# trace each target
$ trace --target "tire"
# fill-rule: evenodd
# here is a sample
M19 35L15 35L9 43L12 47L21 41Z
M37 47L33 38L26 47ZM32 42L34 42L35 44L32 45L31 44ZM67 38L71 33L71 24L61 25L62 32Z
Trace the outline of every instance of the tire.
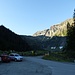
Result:
M17 62L17 59L15 57L15 62Z

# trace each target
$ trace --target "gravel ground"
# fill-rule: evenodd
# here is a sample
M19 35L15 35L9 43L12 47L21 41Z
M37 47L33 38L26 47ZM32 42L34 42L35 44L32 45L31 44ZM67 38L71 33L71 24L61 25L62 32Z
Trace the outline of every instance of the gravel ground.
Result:
M75 63L64 63L52 61L46 60L41 59L41 57L24 57L24 61L20 62L16 62L4 63L0 63L0 75L75 75Z
M4 63L0 63L0 75L51 75L51 69L49 68L45 65L35 62L28 60L28 58L26 58L21 62L16 62ZM25 59L26 59L26 60L25 61Z
M71 63L67 62L68 63L63 62L65 63L59 62L58 62L47 60L40 59L39 57L26 57L27 60L32 61L36 63L36 62L41 64L44 65L48 66L48 67L52 69L49 71L52 71L52 75L75 75L75 63ZM38 75L39 75L39 74L38 73Z

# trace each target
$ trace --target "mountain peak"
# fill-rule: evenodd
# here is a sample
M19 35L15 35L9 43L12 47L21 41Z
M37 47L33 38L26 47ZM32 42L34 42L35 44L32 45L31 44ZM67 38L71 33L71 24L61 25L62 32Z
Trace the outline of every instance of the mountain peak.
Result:
M67 32L67 24L70 23L68 24L72 25L73 21L72 17L71 19L68 19L60 23L61 24L56 24L50 27L50 29L42 30L44 31L39 31L33 34L33 36L41 36L42 35L50 37L57 36L66 36Z
M0 50L12 50L21 51L26 50L24 51L29 50L30 47L27 42L22 39L21 37L10 30L3 25L1 25L0 28Z
M5 26L4 25L0 25L0 27L4 27L5 29Z

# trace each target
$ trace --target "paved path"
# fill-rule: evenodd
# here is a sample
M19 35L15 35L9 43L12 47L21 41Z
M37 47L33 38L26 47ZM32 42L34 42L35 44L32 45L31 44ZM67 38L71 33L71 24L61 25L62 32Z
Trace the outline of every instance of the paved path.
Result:
M32 58L26 58L28 57L24 58L25 59L21 62L13 62L15 61L8 63L0 63L0 75L51 75L51 71L50 68L49 68L45 65L35 62L32 60L33 61L29 60ZM35 60L35 59L34 58L34 60Z
M24 61L20 62L16 62L4 63L0 63L0 75L75 75L75 63L63 63L57 62L46 60L44 60L39 57L24 57Z
M57 62L46 60L41 59L37 57L25 57L25 59L31 61L42 64L43 65L45 65L49 67L49 69L50 67L52 71L52 75L75 75L75 63L63 63Z

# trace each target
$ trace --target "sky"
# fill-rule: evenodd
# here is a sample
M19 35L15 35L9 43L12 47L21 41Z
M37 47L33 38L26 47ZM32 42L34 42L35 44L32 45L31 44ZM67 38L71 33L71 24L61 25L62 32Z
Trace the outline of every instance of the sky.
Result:
M17 34L22 35L33 35L35 32L40 31L47 29L48 29L52 26L54 25L62 22L65 21L65 20L73 17L73 13L75 6L75 0L0 0L0 25L4 25L7 29L8 28Z

